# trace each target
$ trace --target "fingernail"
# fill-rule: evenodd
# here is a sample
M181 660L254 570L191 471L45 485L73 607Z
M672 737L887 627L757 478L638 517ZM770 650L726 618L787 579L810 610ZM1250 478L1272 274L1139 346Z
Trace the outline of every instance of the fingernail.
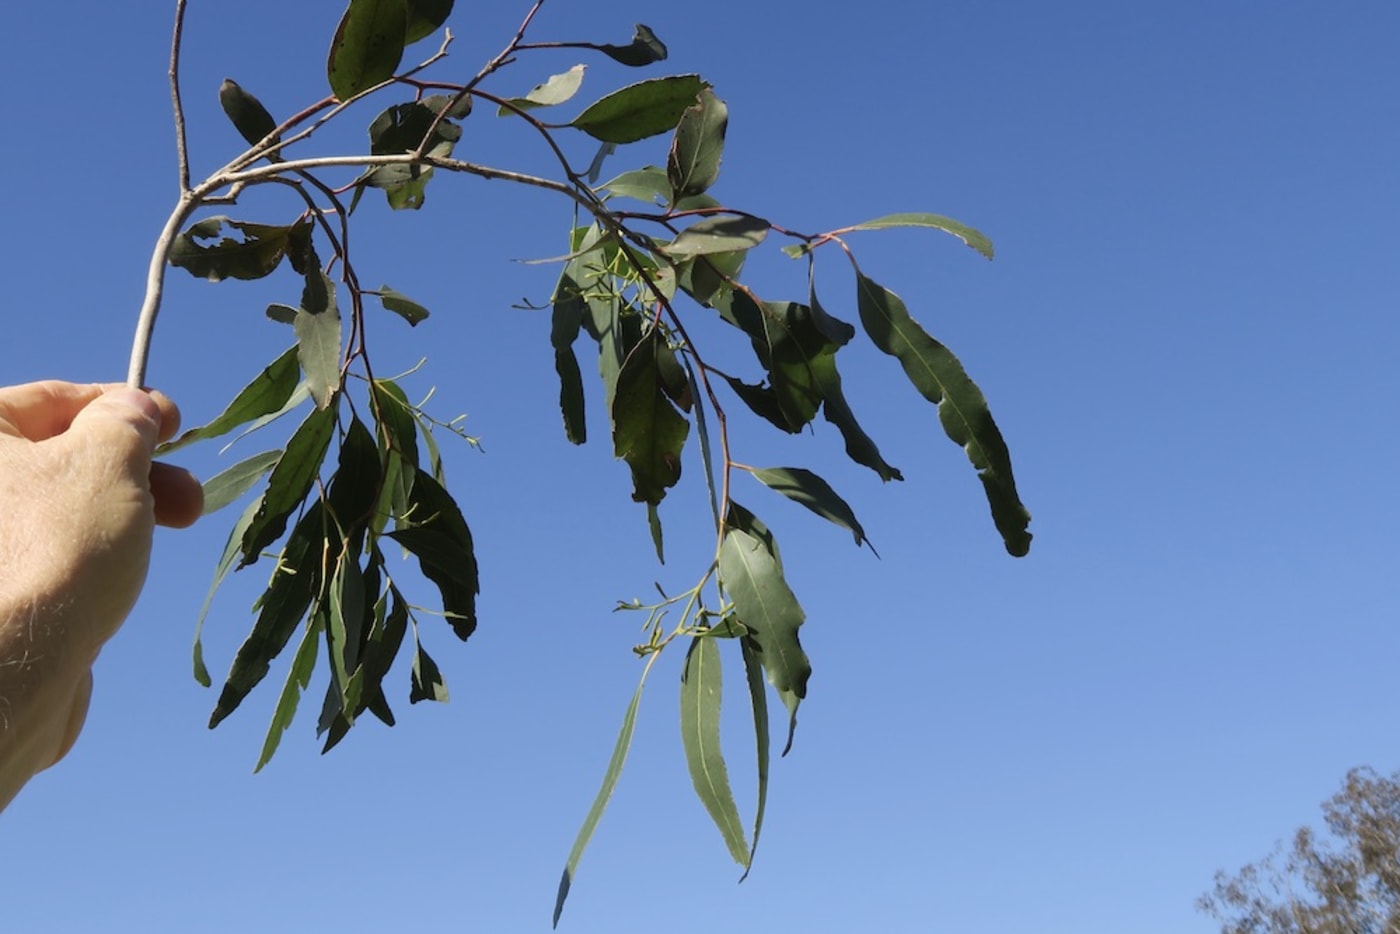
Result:
M159 407L153 399L146 392L126 387L110 390L104 395L104 399L139 410L150 420L159 424L162 418Z

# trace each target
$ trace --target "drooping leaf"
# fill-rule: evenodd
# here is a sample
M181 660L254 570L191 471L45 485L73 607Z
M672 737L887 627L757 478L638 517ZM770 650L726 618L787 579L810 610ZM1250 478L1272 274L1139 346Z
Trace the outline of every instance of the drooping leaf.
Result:
M941 230L956 237L989 260L994 257L994 247L990 240L978 231L951 218L929 213L896 213L852 226L849 230L869 230L908 227L917 227Z
M583 285L578 279L591 277L579 258L569 262L559 280L552 299L551 343L555 353L555 368L560 380L560 407L563 418L566 438L574 445L586 442L586 421L584 411L584 389L579 364L572 346L578 337L587 308Z
M648 166L641 169L625 172L598 186L596 190L606 190L610 196L625 197L655 205L665 200L669 193L669 184L666 173L663 169L653 166Z
M222 436L237 427L260 417L279 411L291 397L298 385L299 371L297 360L297 348L293 346L284 352L243 388L221 414L208 424L187 430L177 438L157 448L157 455L165 455L196 441Z
M375 294L379 296L382 304L385 309L398 315L406 321L412 327L429 317L429 311L421 305L385 285L380 287Z
M374 438L358 417L352 415L350 423L341 442L336 472L331 480L327 500L331 516L345 538L356 546L372 514L382 481L380 452Z
M707 86L698 75L683 75L652 79L634 84L607 95L588 107L569 124L601 141L623 144L629 143L672 130L687 107L691 106L702 89Z
M320 268L316 267L308 271L302 297L301 307L297 310L293 325L297 340L299 362L305 375L308 387L317 408L324 409L330 406L341 384L341 325L336 298L335 286Z
M556 928L582 856L615 789L627 757L634 732L638 707L652 662L658 655L653 655L648 661L637 687L625 711L620 731L612 752L602 783L576 838L562 874L553 911L552 925Z
M219 98L221 107L244 140L251 145L256 145L272 134L277 123L261 102L231 79L225 78L219 89ZM280 140L273 137L268 143L275 144ZM275 160L281 158L274 154L271 158Z
M625 46L606 44L598 46L599 50L623 65L634 67L641 67L666 59L669 51L650 28L642 24L636 24L632 42Z
M276 464L283 453L279 449L256 454L226 469L203 483L204 499L203 515L208 515L223 508L239 498Z
M586 70L586 65L579 64L565 72L551 76L547 81L536 86L523 97L511 98L507 99L507 103L498 107L497 116L510 116L520 111L561 104L571 99L580 89Z
M1019 557L1028 553L1032 536L1027 528L1031 517L1017 493L1009 453L980 390L967 375L958 359L943 345L934 339L910 316L900 297L857 271L859 313L864 328L878 348L898 359L911 383L929 401L936 405L945 434L965 450L981 479L996 526L1009 553Z
M258 601L259 615L252 630L238 651L209 722L211 730L238 707L246 696L267 674L271 659L280 653L321 589L322 546L325 532L322 507L319 499L309 507L293 530L280 556L267 589Z
M715 183L719 173L728 120L728 107L707 88L700 92L698 102L685 110L676 129L668 159L667 175L671 190L670 200L673 204L684 197L703 193Z
M366 598L362 573L356 552L342 551L335 565L326 595L326 634L331 666L335 702L332 706L334 713L344 713L343 707L340 702L350 677L357 665Z
M689 422L674 409L663 388L657 359L665 339L656 328L628 355L619 374L612 412L615 456L627 461L632 471L635 501L656 505L664 498L667 489L679 480L681 469L680 454L689 431Z
M262 551L282 535L288 518L304 500L320 470L335 424L336 412L334 408L313 410L293 434L271 474L261 507L243 538L241 567L254 563Z
M647 507L648 525L659 564L665 564L663 527L660 518L659 511L655 505L648 503Z
M751 513L732 500L727 515L719 559L720 582L733 601L737 617L748 629L752 647L760 659L769 681L790 711L789 746L796 721L796 710L805 693L812 668L797 636L805 615L785 579L777 545L770 531Z
M747 257L746 249L730 252L710 253L697 256L678 264L678 285L701 305L710 306L725 302L733 290L732 281L737 279Z
M752 475L767 486L807 508L814 513L852 532L857 545L868 544L864 530L850 507L830 486L823 478L804 468L784 468L753 469Z
M393 716L383 699L382 680L389 672L401 646L407 630L408 616L402 597L392 583L376 605L372 624L357 668L352 677L348 692L352 698L359 698L355 717L368 708L388 725L393 726ZM382 557L374 554L372 561L382 561ZM376 705L382 708L376 712Z
M414 630L415 643L411 679L410 703L417 703L425 700L445 703L450 699L447 686L437 665L418 640L417 626Z
M302 693L308 687L314 669L323 614L315 613L307 623L303 637L296 652L278 701L254 772L259 772L273 757L283 734L293 721Z
M387 534L417 556L423 574L436 585L442 598L443 610L458 637L465 641L477 626L475 599L479 591L478 570L470 531L459 507L447 491L429 473L419 470L415 475L410 497L410 526L400 521L398 529Z
M340 21L330 47L327 65L328 84L338 100L345 101L391 78L398 68L408 37L409 16L407 0L351 0Z
M752 838L748 862L750 869L757 848L765 814L770 762L770 724L760 655L746 637L740 639L747 684L753 716L757 766L757 797Z
M392 106L379 114L370 126L371 153L375 155L390 155L416 152L422 146L426 154L437 157L448 157L461 134L461 127L447 119L437 121L438 111L423 101ZM361 177L360 184L383 189L391 209L416 209L422 206L426 186L433 174L433 168L415 164L392 164L371 169Z
M261 496L249 504L230 532L222 555L216 567L213 579L197 618L192 652L193 676L201 686L209 688L212 682L203 657L202 640L202 629L215 594L233 566L234 558L240 554L242 537L261 505Z
M303 220L288 226L265 225L231 220L225 216L215 216L199 221L177 236L172 243L169 255L169 264L187 271L194 276L216 282L226 278L252 280L264 277L274 271L287 253L290 238L294 230L309 223ZM205 243L221 235L225 226L239 234L238 238L224 236L215 243Z
M376 534L382 533L389 520L405 514L409 510L410 494L418 464L417 433L416 424L402 389L391 380L377 379L371 382L371 398L376 423L377 441L383 452L383 479L381 491L371 526Z
M746 250L753 248L762 242L771 226L768 222L760 218L730 215L706 218L684 229L663 251L679 260L697 256Z
M692 640L682 673L680 705L681 733L687 764L696 793L720 832L732 857L742 866L749 866L749 848L730 784L720 742L720 714L722 690L722 667L718 643L715 639L700 638Z
M429 36L445 23L453 8L454 0L407 0L407 16L404 45L409 45Z

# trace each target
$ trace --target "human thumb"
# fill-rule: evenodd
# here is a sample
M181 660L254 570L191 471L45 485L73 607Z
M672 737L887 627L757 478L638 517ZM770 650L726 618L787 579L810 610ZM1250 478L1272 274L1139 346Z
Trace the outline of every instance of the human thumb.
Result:
M162 411L148 393L127 387L120 387L109 390L82 409L74 419L68 433L78 439L91 440L126 456L148 461L156 446L162 422Z

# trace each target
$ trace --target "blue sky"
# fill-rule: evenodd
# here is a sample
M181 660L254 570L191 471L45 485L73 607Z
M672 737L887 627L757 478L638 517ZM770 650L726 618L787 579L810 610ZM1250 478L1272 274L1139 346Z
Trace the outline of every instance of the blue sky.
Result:
M1314 814L1351 766L1400 767L1396 691L1396 406L1400 81L1392 47L1400 16L1393 4L813 3L800 8L718 0L687 8L607 2L546 4L537 37L621 42L643 20L671 46L665 72L701 72L732 108L720 197L791 227L818 231L901 210L940 211L980 228L998 245L994 263L930 231L868 233L851 240L866 272L892 288L978 379L1010 444L1037 541L1026 560L1002 551L971 469L891 362L865 343L842 352L852 405L907 481L887 486L845 459L833 429L795 438L738 430L744 462L818 469L853 504L882 557L753 485L735 494L773 527L808 620L802 637L815 669L793 753L777 764L757 866L744 884L691 790L675 729L678 657L661 659L643 706L632 760L580 871L561 928L578 932L709 931L1208 932L1217 928L1192 908L1216 869L1253 860ZM267 770L250 774L275 697L268 685L215 732L204 728L214 698L187 673L192 626L233 513L159 536L145 598L100 661L89 727L68 761L32 783L0 820L7 930L391 930L414 923L477 931L546 931L558 873L597 784L637 673L635 619L609 613L615 601L689 583L710 546L693 450L688 480L663 508L673 555L660 570L597 410L589 446L568 446L559 427L547 317L511 305L547 299L555 271L510 260L563 253L567 205L502 185L439 178L420 213L364 208L361 275L404 291L435 311L415 332L387 314L373 323L380 372L429 361L410 385L437 388L440 414L465 413L486 454L449 446L449 470L479 544L482 627L469 643L427 634L453 693L450 705L406 705L407 673L397 673L395 730L368 722L322 759L306 711ZM11 10L0 94L11 144L0 149L9 335L0 346L0 380L121 378L152 242L176 196L165 77L166 5L83 2ZM219 80L234 76L280 115L323 95L324 49L340 4L191 1L185 74L196 172L219 166L239 143L214 103ZM215 286L174 274L149 373L195 424L208 420L288 339L261 309L296 296L291 276ZM510 36L524 5L461 9L446 74L468 74ZM206 631L211 670L226 670L266 571L253 569L220 593ZM591 63L582 100L639 77L603 61L565 53L522 57L492 88L514 94L582 60ZM482 112L469 120L459 156L545 167L528 136ZM803 295L804 269L776 254L755 269L768 294ZM818 274L829 311L855 319L850 277L833 255ZM728 754L742 809L753 806L748 750L736 728ZM226 463L211 444L178 457L206 477ZM258 197L245 210L255 220L287 207ZM616 168L657 159L645 146Z

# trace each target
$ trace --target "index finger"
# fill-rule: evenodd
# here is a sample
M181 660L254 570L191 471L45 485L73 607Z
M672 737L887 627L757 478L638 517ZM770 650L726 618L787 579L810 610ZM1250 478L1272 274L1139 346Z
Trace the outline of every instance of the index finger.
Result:
M0 389L0 434L35 441L47 440L66 431L81 410L108 391L123 387L123 383L79 384L57 380L45 380ZM147 391L162 413L162 423L158 440L168 440L179 428L179 412L173 402L158 391Z

